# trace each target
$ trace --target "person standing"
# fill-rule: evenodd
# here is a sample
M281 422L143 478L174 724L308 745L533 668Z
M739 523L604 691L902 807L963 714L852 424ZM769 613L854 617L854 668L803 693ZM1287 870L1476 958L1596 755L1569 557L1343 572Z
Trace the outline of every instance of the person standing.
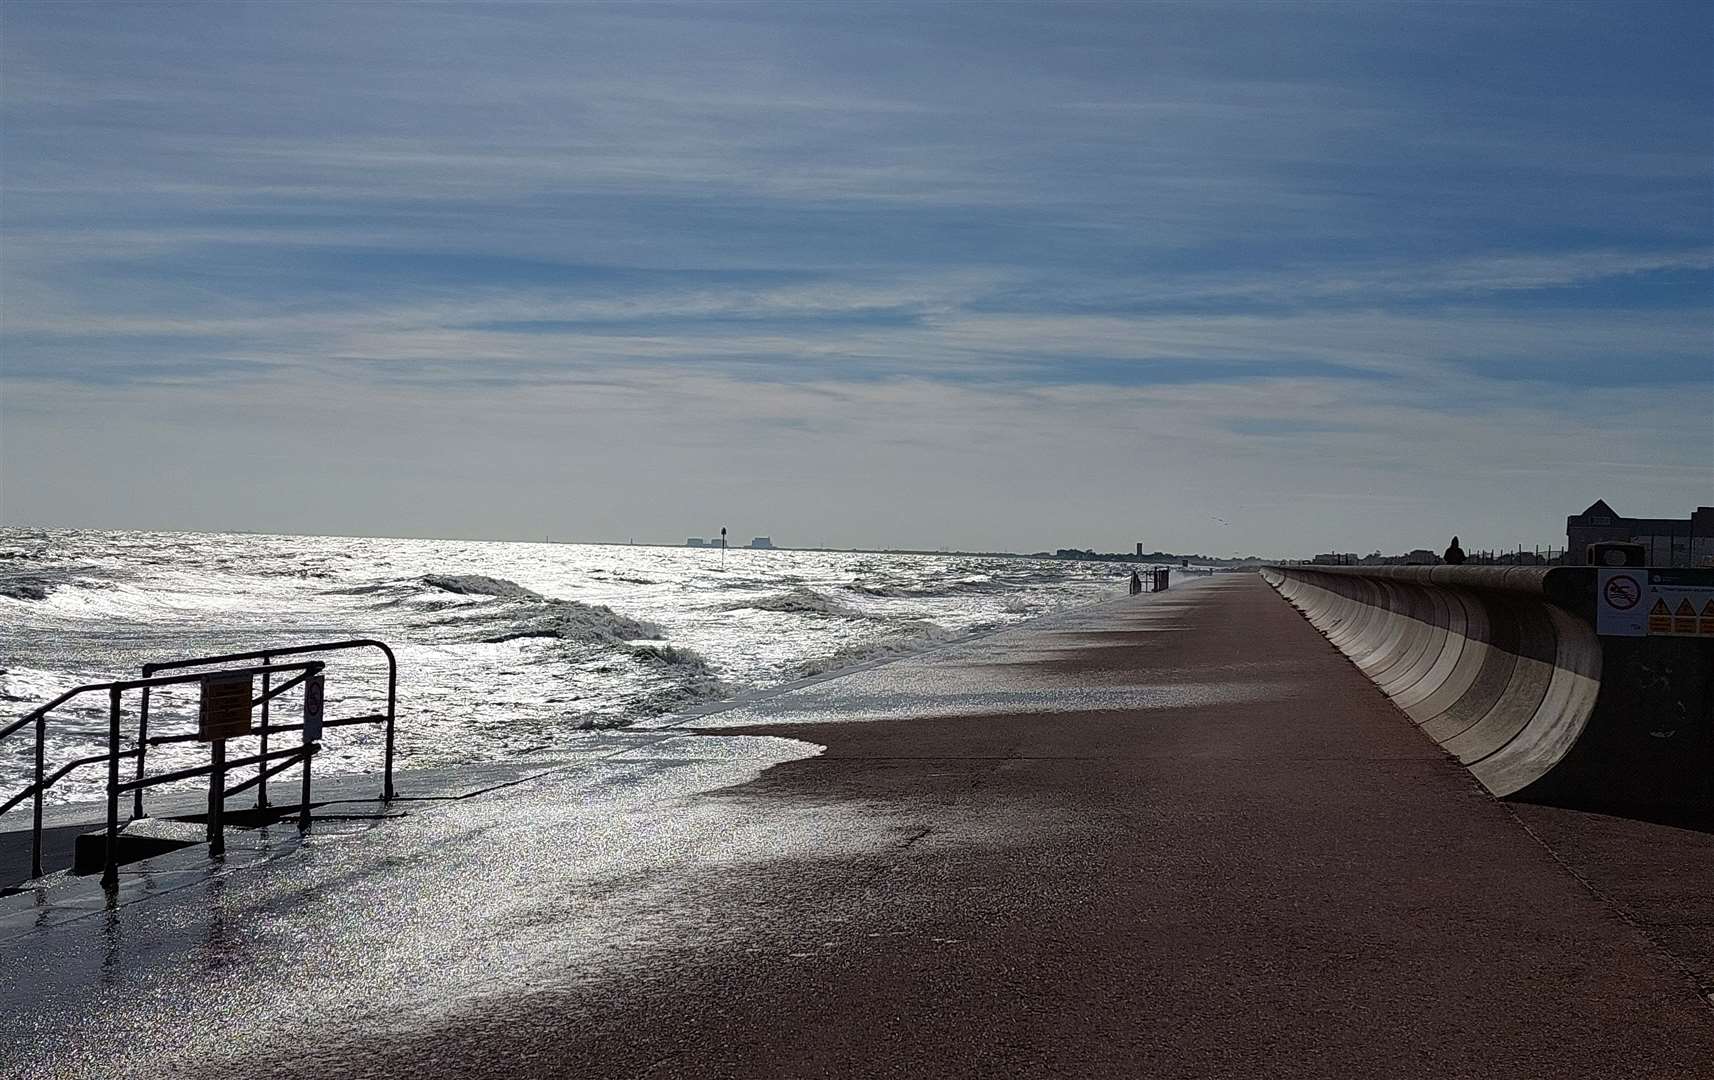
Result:
M1130 579L1129 587L1130 595L1137 595L1141 593L1142 587L1140 576L1137 570L1133 569Z
M1452 539L1450 546L1446 549L1442 557L1445 564L1456 565L1466 562L1466 555L1460 546L1459 538L1455 535Z

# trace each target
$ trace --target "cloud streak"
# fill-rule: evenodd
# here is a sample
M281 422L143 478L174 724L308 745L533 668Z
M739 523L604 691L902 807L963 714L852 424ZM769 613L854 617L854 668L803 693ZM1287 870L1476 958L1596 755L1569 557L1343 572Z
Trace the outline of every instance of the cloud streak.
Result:
M384 445L346 424L327 429L355 493L310 522L319 531L393 531L387 512L462 534L537 535L531 512L488 503L545 497L524 478L509 486L441 453L444 440L533 476L549 458L607 478L555 519L567 534L679 532L679 507L716 482L703 457L716 453L746 485L793 495L772 530L853 536L885 505L903 542L1015 547L982 455L994 455L1063 521L1117 533L1120 545L1136 512L1107 505L1128 469L1163 469L1151 495L1186 509L1271 506L1234 517L1291 548L1406 541L1446 505L1469 504L1468 533L1550 529L1569 507L1517 496L1519 470L1560 463L1564 482L1532 488L1580 506L1604 491L1645 491L1664 515L1697 498L1714 404L1708 12L1666 3L1640 22L1617 8L1435 7L1008 5L999 9L878 5L241 5L226 9L13 3L4 10L0 379L7 520L163 524L92 465L96 446L170 473L241 414L247 439L282 448L313 409L354 410L391 430ZM414 459L449 508L405 511L376 496ZM124 416L125 447L68 443L94 413ZM776 477L788 459L849 493L845 518L807 481ZM305 491L318 468L280 450L269 469ZM179 523L247 525L213 504L178 507ZM1353 510L1328 513L1329 461L1349 486ZM1187 529L1183 547L1234 544L1228 533ZM913 512L939 535L908 536Z

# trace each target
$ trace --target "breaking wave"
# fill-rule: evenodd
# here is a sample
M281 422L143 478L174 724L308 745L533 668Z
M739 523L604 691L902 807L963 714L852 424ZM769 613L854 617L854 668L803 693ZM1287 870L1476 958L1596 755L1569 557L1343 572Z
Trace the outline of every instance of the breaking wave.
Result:
M421 579L422 583L445 592L461 595L488 596L506 599L545 600L540 594L508 580L478 575L429 574Z
M641 643L631 643L627 649L633 657L643 662L681 669L698 674L712 674L706 658L693 650L665 644Z
M855 582L844 586L847 590L861 595L884 598L899 597L923 598L947 595L956 590L951 587L932 585L893 584L864 582Z
M1018 574L1003 576L984 573L967 575L953 579L933 582L915 581L856 581L844 586L848 591L874 597L924 599L974 594L994 594L1064 581L1064 574L1057 572L1032 574Z
M652 683L632 704L632 711L624 714L597 713L584 717L578 727L587 730L626 727L642 716L668 714L699 703L728 696L733 688L714 672L706 658L693 650L661 643L633 642L625 645L622 650L635 667L651 673ZM599 670L610 672L612 667L604 664Z
M752 599L735 602L725 605L725 610L753 610L797 614L811 614L847 618L864 618L862 613L825 594L809 588L799 586L786 591Z
M0 577L0 596L8 597L16 600L33 601L45 600L60 583L42 577L23 575Z
M627 617L604 605L592 605L570 600L543 600L509 622L504 630L481 637L482 642L495 643L528 638L550 638L571 642L625 646L638 639L661 639L664 635L662 629L654 623Z
M973 631L952 631L926 620L914 620L902 625L898 631L883 637L846 646L824 657L813 658L799 665L798 674L806 677L826 674L857 665L904 656L929 648L963 639Z

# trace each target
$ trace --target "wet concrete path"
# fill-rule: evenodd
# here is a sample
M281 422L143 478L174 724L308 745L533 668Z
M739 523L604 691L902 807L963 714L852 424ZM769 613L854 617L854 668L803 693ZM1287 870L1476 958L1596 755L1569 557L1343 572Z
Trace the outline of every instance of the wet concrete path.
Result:
M308 842L262 836L226 874L132 870L123 904L0 941L1 1073L49 1076L958 1076L1697 1077L1714 1075L1714 1012L1673 958L1560 862L1257 578L1233 575L1162 596L1122 601L948 651L822 683L702 720L717 736L637 732L638 744L489 795L414 811L404 820L320 822Z

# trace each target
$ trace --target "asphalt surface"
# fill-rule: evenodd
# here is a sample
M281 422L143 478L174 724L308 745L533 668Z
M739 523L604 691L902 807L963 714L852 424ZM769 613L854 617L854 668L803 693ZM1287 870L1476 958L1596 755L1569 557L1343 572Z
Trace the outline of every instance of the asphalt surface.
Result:
M1714 1077L1714 1011L1675 952L1488 795L1258 578L1228 575L1170 594L1126 600L952 650L836 679L700 721L719 733L636 732L635 743L490 794L412 811L405 819L319 821L308 840L270 829L235 847L229 870L133 867L116 908L40 898L43 924L0 933L0 1075L779 1077L855 1076Z

